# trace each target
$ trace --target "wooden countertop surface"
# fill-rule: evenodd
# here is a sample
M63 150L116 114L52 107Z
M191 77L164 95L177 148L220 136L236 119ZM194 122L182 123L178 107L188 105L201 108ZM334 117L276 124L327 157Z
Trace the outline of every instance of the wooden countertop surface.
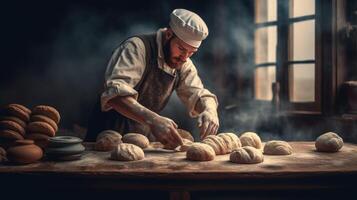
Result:
M259 178L266 177L271 178L278 177L322 175L341 174L357 174L357 145L345 143L342 149L336 153L321 153L315 151L314 142L289 142L295 151L292 155L284 156L278 156L264 155L264 162L259 164L237 164L229 162L229 154L217 156L213 161L205 162L196 162L185 160L185 152L180 152L146 151L144 160L139 161L125 162L109 160L110 152L99 152L88 150L83 155L81 160L64 162L42 161L32 164L19 166L13 165L0 165L0 174L68 174L80 176L88 176L121 177L125 178L136 177L148 177L177 179L190 177L196 179L210 179L214 173L214 179L253 178Z

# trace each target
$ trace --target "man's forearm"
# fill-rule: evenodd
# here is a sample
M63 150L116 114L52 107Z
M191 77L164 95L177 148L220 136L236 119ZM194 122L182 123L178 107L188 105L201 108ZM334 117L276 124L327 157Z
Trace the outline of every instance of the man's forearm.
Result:
M217 105L215 100L213 99L215 98L209 97L204 97L200 99L197 103L195 109L198 113L200 113L206 110L207 111L216 112L217 110Z
M119 96L109 100L108 104L111 106L118 112L125 116L142 124L149 125L149 126L153 124L153 120L159 116L159 115L143 106L132 97L130 96Z

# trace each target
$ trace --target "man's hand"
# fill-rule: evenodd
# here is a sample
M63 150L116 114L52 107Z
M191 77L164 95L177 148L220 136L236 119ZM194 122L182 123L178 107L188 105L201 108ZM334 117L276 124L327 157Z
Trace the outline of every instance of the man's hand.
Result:
M182 139L177 130L178 127L176 123L172 120L168 118L160 116L158 116L153 119L153 123L150 123L149 127L150 125L151 132L156 138L159 141L166 146L176 147L182 145L183 145L183 143Z
M205 138L206 136L210 135L214 135L217 133L219 126L219 122L217 114L215 111L211 111L205 110L199 114L198 119L198 126L200 129L200 136L201 140Z

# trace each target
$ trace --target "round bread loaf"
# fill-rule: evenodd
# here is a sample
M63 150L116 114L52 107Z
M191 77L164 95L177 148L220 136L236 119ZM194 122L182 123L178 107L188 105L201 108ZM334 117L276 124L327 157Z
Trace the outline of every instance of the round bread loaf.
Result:
M23 137L25 134L25 129L19 124L13 121L3 120L5 121L0 121L0 129L5 130L5 129L12 130L22 135Z
M30 133L40 133L45 134L51 137L55 136L55 132L53 128L48 123L44 122L37 121L35 122L30 122L27 127L27 131Z
M16 132L11 130L6 129L4 130L0 130L0 138L4 139L15 140L22 140L25 138L22 135Z
M243 147L246 146L251 146L257 149L261 149L262 147L262 143L260 138L256 133L252 132L245 132L240 136L240 140Z
M5 112L9 115L7 116L11 116L19 118L24 121L27 122L29 121L30 115L27 110L23 109L24 108L18 105L20 104L10 104L5 107Z
M323 134L316 139L315 144L316 150L322 152L336 152L340 150L343 146L343 139L337 134L332 132L328 132L324 134Z
M30 122L37 122L37 121L41 122L45 122L49 124L54 130L56 132L58 131L58 127L55 121L48 117L43 115L31 115L30 118Z
M227 152L225 153L230 153L234 150L241 147L242 146L239 138L236 134L226 132L228 133L221 133L216 136L221 137L224 141L226 145Z
M133 144L126 143L122 143L118 145L117 145L111 153L111 158L112 160L125 161L132 161L141 160L145 157L144 152L141 148Z
M211 146L203 143L193 143L188 149L186 153L186 158L187 160L196 161L209 161L213 160L215 156L215 152Z
M115 137L117 137L121 139L122 139L122 135L118 132L114 130L108 130L110 129L106 130L105 130L101 132L97 135L96 140L98 140L103 137L107 135L111 135Z
M222 155L227 154L228 150L226 146L226 143L222 137L219 137L215 135L208 135L202 142L202 143L210 145L214 150L216 155Z
M56 122L54 123L58 124L60 121L60 115L58 111L53 107L44 105L39 105L34 108L32 112L34 116L35 115L44 115L50 118Z
M135 144L136 145L142 148L147 148L149 145L149 141L147 137L141 134L137 133L127 133L122 137L122 141L125 143Z
M230 155L230 161L235 163L244 164L254 164L263 162L264 158L262 152L262 151L250 146L244 146L244 147L234 150Z
M293 150L291 146L287 142L283 141L274 140L267 142L264 146L264 154L271 155L288 155L292 154Z
M181 137L185 139L190 140L192 142L194 142L194 138L193 138L191 133L185 130L181 129L177 129L178 132Z
M118 132L111 130L104 130L106 131L102 131L97 137L97 139L95 145L95 150L100 151L110 151L114 150L115 146L116 148L118 144L122 143L122 137Z
M17 117L9 116L2 116L1 118L0 116L0 121L12 121L18 123L21 127L25 129L26 127L26 122Z

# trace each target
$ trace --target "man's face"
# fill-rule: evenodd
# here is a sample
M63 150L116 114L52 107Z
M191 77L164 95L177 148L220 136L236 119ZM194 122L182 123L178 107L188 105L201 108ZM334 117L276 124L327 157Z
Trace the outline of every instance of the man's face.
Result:
M180 69L187 59L191 57L198 49L187 44L173 34L172 35L172 36L168 38L167 42L164 44L163 49L164 53L165 61L170 67L176 69Z

